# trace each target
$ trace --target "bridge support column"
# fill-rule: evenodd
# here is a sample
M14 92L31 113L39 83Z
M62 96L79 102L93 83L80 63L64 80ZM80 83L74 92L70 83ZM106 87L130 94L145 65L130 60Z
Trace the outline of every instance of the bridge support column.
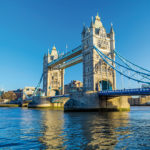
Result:
M130 97L126 96L111 97L109 96L101 96L100 99L100 109L103 111L129 111L130 109L130 104L128 102L128 98Z
M82 92L74 93L71 95L69 102L68 100L66 104L65 103L64 110L67 111L128 111L130 110L130 106L128 102L128 96L110 97L106 97L98 96L100 95L96 92L90 91L86 92Z

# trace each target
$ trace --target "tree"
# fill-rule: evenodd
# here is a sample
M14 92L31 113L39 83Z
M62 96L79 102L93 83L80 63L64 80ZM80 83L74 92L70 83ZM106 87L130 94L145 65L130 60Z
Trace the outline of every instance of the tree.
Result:
M2 99L5 99L14 100L18 97L16 95L13 91L9 91L2 94Z

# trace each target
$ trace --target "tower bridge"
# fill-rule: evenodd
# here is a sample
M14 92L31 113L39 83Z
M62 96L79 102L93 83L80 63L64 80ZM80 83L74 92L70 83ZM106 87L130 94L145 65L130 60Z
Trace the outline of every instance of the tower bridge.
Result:
M57 51L55 47L52 48L51 53L48 52L48 54L44 56L43 84L44 92L45 92L47 96L53 96L57 93L56 92L62 95L64 94L64 69L71 66L82 62L83 64L83 87L84 91L98 91L103 88L104 89L106 89L108 85L110 89L115 89L116 87L116 78L115 71L108 66L107 65L97 53L94 48L93 45L98 45L101 50L110 57L115 60L115 54L111 52L115 49L115 37L114 39L115 34L112 26L110 32L111 33L106 33L106 31L100 19L99 15L97 15L94 21L92 20L89 28L83 27L82 36L82 44L76 48L63 55L59 57ZM112 65L115 66L114 62ZM109 70L108 72L107 74L107 70Z
M80 46L70 51L63 55L59 56L56 47L54 46L51 51L44 55L43 64L43 89L46 94L46 96L57 99L57 97L65 97L64 92L64 70L69 67L70 67L79 63L83 63L83 91L76 93L72 93L69 97L71 98L65 103L66 110L87 109L101 109L99 108L108 109L129 109L129 105L127 95L149 94L150 94L150 89L144 91L140 90L116 90L116 72L127 78L136 82L150 84L150 71L143 68L129 61L120 55L115 49L115 34L112 24L109 33L107 33L104 27L98 14L93 21L92 17L91 23L89 27L83 27L82 34L82 38ZM116 55L120 59L120 63L116 61ZM127 74L128 71L131 74ZM105 101L103 100L105 96Z

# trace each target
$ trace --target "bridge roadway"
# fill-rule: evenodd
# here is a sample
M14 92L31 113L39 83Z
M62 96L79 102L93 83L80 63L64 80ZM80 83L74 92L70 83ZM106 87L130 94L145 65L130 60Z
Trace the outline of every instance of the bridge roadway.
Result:
M100 91L99 94L101 96L130 96L145 95L150 95L150 88L137 88L135 89L130 89L116 90L112 90Z
M110 90L100 91L98 92L99 96L130 96L145 95L150 95L150 88L137 88L135 89L130 89L116 90ZM66 95L58 95L50 97L51 98L56 98L67 97L71 96L68 94L64 94Z

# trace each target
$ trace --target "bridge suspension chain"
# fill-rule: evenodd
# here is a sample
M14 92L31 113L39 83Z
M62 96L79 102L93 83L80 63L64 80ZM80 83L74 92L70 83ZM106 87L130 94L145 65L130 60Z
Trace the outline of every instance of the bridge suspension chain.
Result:
M40 81L38 83L32 96L36 96L39 88L40 88L41 83L43 79L43 72L40 79Z
M116 71L120 74L124 76L129 79L130 79L139 83L150 84L150 74L144 72L138 71L133 69L128 66L128 67L121 64L117 62L110 58L99 50L98 48L94 46L94 48L97 52L99 55L107 65L109 65L112 69ZM128 70L129 71L133 73L131 75L127 74ZM119 67L123 69L125 70L123 71L122 72L119 68ZM112 66L113 63L117 66L115 68L113 64ZM139 77L132 76L135 74L137 76Z
M129 61L123 57L115 50L114 52L113 50L114 54L116 54L117 57L118 55L119 61L120 59L122 63L123 61L123 65L124 64L128 67L134 70L139 70L139 72L143 72L144 70L144 73L149 74L150 74L150 71L133 63ZM145 78L149 80L149 78L143 74L141 75L144 79ZM131 75L133 76L136 74Z
M133 63L125 58L119 54L120 53L115 50L114 53L119 57L117 58L121 58L119 59L124 62L124 64L128 65L126 66L133 68L130 66L133 66L148 73L149 74L150 74L150 70L144 68L140 66Z

